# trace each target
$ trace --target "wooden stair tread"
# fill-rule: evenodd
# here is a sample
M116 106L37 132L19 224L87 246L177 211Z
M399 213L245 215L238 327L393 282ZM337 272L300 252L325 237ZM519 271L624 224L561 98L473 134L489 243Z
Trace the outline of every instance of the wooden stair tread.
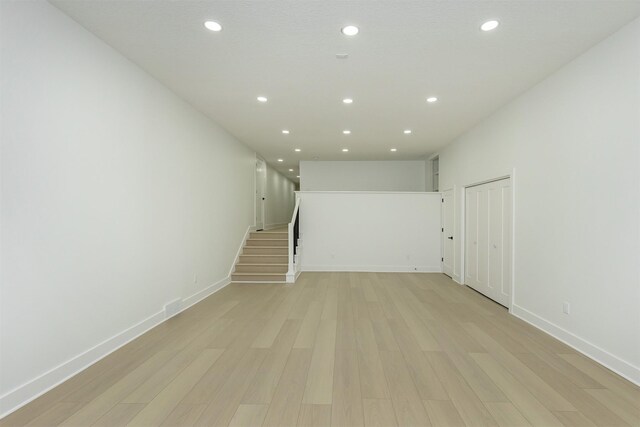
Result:
M238 263L235 265L252 266L288 266L288 264L284 263Z
M234 275L246 275L253 276L257 275L264 276L283 276L287 273L269 273L249 272L235 272L231 274Z

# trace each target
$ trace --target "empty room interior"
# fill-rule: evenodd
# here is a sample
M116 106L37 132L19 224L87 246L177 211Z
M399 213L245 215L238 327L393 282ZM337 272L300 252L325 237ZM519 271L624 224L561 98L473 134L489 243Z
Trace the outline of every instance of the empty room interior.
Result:
M640 1L321 0L0 0L0 426L489 426L640 427Z

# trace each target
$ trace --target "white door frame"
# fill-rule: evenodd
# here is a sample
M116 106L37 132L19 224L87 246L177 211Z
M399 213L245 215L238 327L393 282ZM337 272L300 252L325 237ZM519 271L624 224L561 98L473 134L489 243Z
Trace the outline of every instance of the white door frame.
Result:
M459 283L466 286L466 259L466 192L467 188L505 179L511 179L512 199L511 238L511 276L511 303L508 310L511 312L514 306L516 285L515 280L515 222L516 206L515 167L509 175L505 175L463 185L461 188L459 199L461 208L460 213L460 248L460 270ZM454 274L455 272L455 264L454 266Z

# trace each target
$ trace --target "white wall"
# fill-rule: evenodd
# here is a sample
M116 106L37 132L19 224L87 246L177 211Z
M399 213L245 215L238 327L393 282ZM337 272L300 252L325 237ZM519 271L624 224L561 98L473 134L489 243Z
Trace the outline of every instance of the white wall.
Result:
M28 400L163 318L163 304L177 298L187 298L187 303L207 293L211 286L224 284L247 227L253 224L255 154L101 41L45 1L31 2L1 2L2 28L1 108L2 126L1 294L0 414Z
M266 209L265 229L281 226L289 223L292 215L295 204L295 184L268 164L267 163Z
M300 191L425 191L425 161L416 161L300 161Z
M572 62L503 108L440 152L441 190L456 188L456 277L460 280L463 253L461 248L463 186L515 172L515 295L513 312L559 337L636 382L640 381L640 215L640 21L636 20ZM571 302L571 315L562 314L562 303Z
M310 271L441 271L440 211L441 199L439 193L381 193L359 192L300 192L300 230L302 242L302 270Z

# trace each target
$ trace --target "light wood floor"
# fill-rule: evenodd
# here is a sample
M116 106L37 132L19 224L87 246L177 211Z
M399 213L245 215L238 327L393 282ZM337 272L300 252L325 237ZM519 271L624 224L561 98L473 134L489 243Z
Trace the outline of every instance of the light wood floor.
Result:
M554 339L511 316L502 307L438 274L304 273L294 286L259 284L233 284L148 333L0 422L4 425L79 426L161 425L250 426L337 425L350 426L530 426L640 426L640 389Z

